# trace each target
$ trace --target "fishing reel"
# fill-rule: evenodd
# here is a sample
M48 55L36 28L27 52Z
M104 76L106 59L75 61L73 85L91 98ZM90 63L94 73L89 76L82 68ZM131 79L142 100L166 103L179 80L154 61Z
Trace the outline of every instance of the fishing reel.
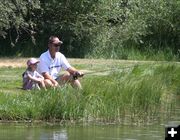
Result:
M73 75L73 80L77 80L79 77L83 77L85 75L83 73L75 72Z

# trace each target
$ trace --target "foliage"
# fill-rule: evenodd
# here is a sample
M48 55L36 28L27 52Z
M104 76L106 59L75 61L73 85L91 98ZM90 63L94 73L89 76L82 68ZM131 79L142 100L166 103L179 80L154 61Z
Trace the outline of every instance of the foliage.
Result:
M172 1L170 2L165 0L155 1L151 1L138 0L134 1L128 1L124 11L124 23L120 20L115 20L116 26L109 26L105 28L102 27L99 31L100 31L96 38L93 40L95 49L93 49L94 55L92 56L97 56L105 54L104 56L115 58L128 59L127 55L121 52L124 50L129 51L129 48L134 48L138 49L140 53L147 52L152 49L156 49L156 52L160 51L164 51L169 48L173 51L173 54L179 55L179 51L178 47L179 41L179 32L178 34L179 27L174 19L178 16L179 10L178 12L179 3L176 1ZM118 9L118 13L114 19L118 19L122 15Z
M15 42L16 44L18 40L21 35L23 35L23 32L25 32L31 35L32 34L33 34L34 27L36 26L35 22L32 21L32 17L36 16L35 15L34 10L35 9L39 8L39 4L40 4L38 0L33 1L29 0L28 1L18 0L5 0L7 1L2 1L0 4L1 15L0 20L0 36L5 37L3 38L7 37L7 34L9 34L11 43L11 45L14 45ZM15 40L15 41L13 40L14 38Z
M0 35L8 38L5 40L0 40L7 47L9 41L13 46L16 42L16 49L12 51L12 55L16 51L16 55L26 56L31 55L36 51L35 55L39 55L47 46L47 38L51 35L58 35L64 42L63 46L61 51L71 57L91 57L98 56L112 58L131 59L121 52L122 49L128 51L130 47L140 52L147 51L152 48L157 50L166 52L166 49L170 49L175 56L179 59L179 47L180 43L179 24L179 16L180 2L177 0L160 0L156 1L152 0L113 0L109 1L99 0L70 0L66 1L62 0L37 0L35 1L9 0L7 1L3 1L0 5L0 9L2 12L0 26ZM27 35L31 37L34 44L30 43L29 37ZM11 50L12 48L7 48L3 49ZM8 50L4 52L7 54ZM27 50L24 46L27 46Z

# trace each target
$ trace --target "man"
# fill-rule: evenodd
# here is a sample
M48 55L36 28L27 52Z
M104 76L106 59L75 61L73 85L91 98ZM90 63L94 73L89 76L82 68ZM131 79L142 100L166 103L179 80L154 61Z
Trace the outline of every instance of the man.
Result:
M48 50L42 54L41 54L40 58L40 62L38 66L38 70L43 76L45 80L44 82L45 82L46 87L50 86L51 87L56 87L65 83L70 82L73 87L81 89L82 88L80 83L78 79L74 78L75 77L79 76L83 76L83 73L79 71L70 65L67 60L63 54L59 52L60 46L63 42L59 40L59 38L55 36L51 36L49 39L48 44ZM67 72L64 74L60 76L59 75L61 68L65 69Z

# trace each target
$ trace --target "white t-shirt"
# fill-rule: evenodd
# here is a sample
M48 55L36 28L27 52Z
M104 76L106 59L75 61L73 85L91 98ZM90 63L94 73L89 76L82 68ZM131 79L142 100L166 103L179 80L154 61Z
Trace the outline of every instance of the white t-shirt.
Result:
M53 59L50 54L49 50L47 51L42 54L41 54L40 58L40 62L39 62L37 70L38 70L38 72L42 74L42 73L47 72L54 78L52 79L57 79L58 77L58 75L61 69L62 68L66 70L72 66L68 63L68 62L64 55L62 53L58 52L57 51L54 59Z

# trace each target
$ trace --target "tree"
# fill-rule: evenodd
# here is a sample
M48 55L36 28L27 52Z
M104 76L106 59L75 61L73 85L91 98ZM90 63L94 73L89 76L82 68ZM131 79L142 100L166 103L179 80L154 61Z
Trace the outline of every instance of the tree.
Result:
M40 1L38 0L5 0L0 3L1 16L0 14L0 36L4 38L7 38L5 37L9 36L12 47L13 45L14 47L14 43L17 43L18 40L21 35L25 33L30 35L32 38L36 24L32 19L34 15L35 17L34 13L35 9L39 9L40 7Z
M62 39L64 43L61 51L66 52L67 56L74 57L85 57L94 54L93 56L105 56L113 58L126 58L128 57L121 53L123 49L130 47L136 48L144 50L149 47L160 49L167 47L171 47L176 53L180 44L179 37L180 39L179 28L180 21L178 20L180 15L180 4L179 0L160 0L156 1L152 0L93 0L70 0L66 1L62 0L7 0L0 3L0 9L2 14L0 16L0 36L9 39L12 45L18 41L23 42L21 39L27 35L34 41L36 39L38 48L37 52L45 48L43 42L51 35L58 35ZM28 43L24 42L23 45ZM30 53L29 49L27 53Z

